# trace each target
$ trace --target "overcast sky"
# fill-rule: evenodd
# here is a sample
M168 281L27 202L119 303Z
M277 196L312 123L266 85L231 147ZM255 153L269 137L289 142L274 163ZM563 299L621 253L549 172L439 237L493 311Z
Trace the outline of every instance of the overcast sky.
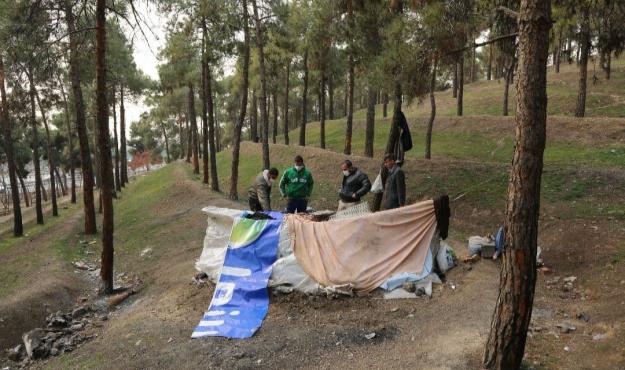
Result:
M164 45L165 39L165 25L166 21L151 2L136 2L137 9L147 24L142 24L145 33L145 37L139 30L133 31L130 27L125 27L127 36L131 40L134 31L134 47L133 53L136 64L144 73L154 80L158 80L158 74L157 70L158 62L157 58L158 50ZM139 119L140 114L148 110L141 99L135 103L130 101L126 103L127 135L130 131L130 123Z

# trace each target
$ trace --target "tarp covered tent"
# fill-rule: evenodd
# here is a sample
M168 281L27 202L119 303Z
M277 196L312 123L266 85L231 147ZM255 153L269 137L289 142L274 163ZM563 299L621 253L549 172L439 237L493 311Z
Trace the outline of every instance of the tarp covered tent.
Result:
M250 336L259 328L268 307L267 286L285 293L295 290L308 294L365 294L379 287L389 291L399 287L405 281L426 281L426 293L431 294L431 282L440 280L432 273L435 263L445 251L441 246L437 219L441 211L435 209L435 201L429 200L397 209L374 213L369 212L366 205L339 212L326 221L315 221L304 215L285 215L271 211L272 220L251 220L249 212L208 206L202 210L209 216L202 254L196 264L197 269L204 272L217 283L211 305L193 334L193 337L220 336L243 338ZM236 301L240 301L233 306L231 301Z

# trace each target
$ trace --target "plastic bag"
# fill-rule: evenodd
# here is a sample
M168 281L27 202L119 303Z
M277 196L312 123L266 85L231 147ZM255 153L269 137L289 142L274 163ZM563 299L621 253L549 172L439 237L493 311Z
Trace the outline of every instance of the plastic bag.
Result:
M438 266L441 272L444 273L450 269L455 266L455 253L451 247L445 242L441 242L439 250L437 254L436 259Z
M383 191L383 186L382 182L381 175L379 172L371 188L370 192L373 193L382 193Z

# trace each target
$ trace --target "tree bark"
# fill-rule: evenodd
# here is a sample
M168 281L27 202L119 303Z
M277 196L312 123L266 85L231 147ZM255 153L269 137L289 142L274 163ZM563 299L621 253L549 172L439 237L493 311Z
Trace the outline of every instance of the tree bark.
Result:
M549 49L549 31L551 27L551 2L547 0L521 0L519 26L517 98L516 123L516 142L508 188L508 201L504 225L506 246L503 253L500 277L500 290L495 309L493 313L490 334L486 345L483 362L484 366L489 369L519 369L523 358L528 328L531 317L536 277L536 257L541 180L546 134L547 101L546 86L546 71Z
M18 174L17 175L18 179L20 183L25 204L26 207L30 207L29 193L25 185L24 179ZM21 219L21 215L20 213L20 217Z
M302 119L300 128L299 143L300 146L306 146L306 126L307 120L308 100L307 102L309 70L308 65L308 48L304 52L303 61L304 75L302 99Z
M328 87L328 119L333 121L335 117L334 112L334 91L333 80L331 80L327 83Z
M351 156L352 152L353 119L354 103L354 61L352 53L350 51L348 58L348 92L347 107L346 130L344 150L343 153ZM349 12L350 26L351 28L353 24L353 11L350 6Z
M170 163L171 161L170 153L169 142L165 127L162 123L161 125L161 130L165 141L166 151L166 159L167 163Z
M241 110L238 118L238 122L235 124L233 136L234 136L231 171L230 192L229 197L233 200L238 200L238 193L237 189L238 183L238 170L241 136L241 131L245 121L247 103L249 72L250 46L250 39L248 23L248 9L247 0L242 0L244 38L243 61L242 77L241 96Z
M457 115L462 117L463 113L463 107L464 73L464 57L462 52L459 57L458 67L457 68L458 74L457 78L458 82L457 101Z
M14 157L14 153L12 133L12 124L9 115L9 111L6 94L5 83L5 72L2 57L0 56L0 126L2 127L4 140L4 148L7 161L7 165L9 173L9 179L12 198L13 218L13 236L18 237L23 236L23 227L20 201L17 176L17 169Z
M487 70L487 79L488 81L492 80L492 73L493 53L493 44L490 44L489 47L489 56ZM491 28L492 30L492 25Z
M205 155L209 155L210 161L210 175L211 183L210 185L212 190L218 192L220 191L218 179L216 155L217 147L215 138L216 134L214 105L212 89L212 72L209 63L206 67L207 89L207 95L208 99L207 103L208 111L208 145L209 153L205 153Z
M455 62L453 68L453 83L452 96L453 98L457 98L458 94L458 62Z
M62 179L59 172L58 167L56 167L54 168L54 172L56 175L57 183L60 187L62 196L67 196L66 187L63 180Z
M400 133L399 124L402 102L402 94L401 83L397 75L394 82L394 110L385 151L385 154L394 153L395 145L399 139ZM380 210L384 192L380 193L375 193L372 202L372 211L376 212ZM388 173L388 169L382 164L380 171L382 184L385 184Z
M204 185L209 183L208 135L208 103L209 99L212 101L212 95L209 97L208 76L207 78L208 68L208 57L206 47L206 40L208 36L206 21L205 16L202 19L202 37L201 41L202 43L201 48L202 52L201 67L201 81L202 87L201 91L202 109L202 138L203 146L202 144L203 180Z
M192 154L193 166L193 174L200 174L199 165L199 149L198 144L197 123L195 110L194 89L193 82L188 82L188 95L187 99L188 103L188 113L190 121L190 130Z
M102 241L101 270L100 274L103 293L108 294L113 293L113 264L114 252L113 237L114 229L113 196L114 189L108 118L109 119L106 89L106 37L105 0L96 0L96 96L98 131L98 144L100 148L101 193L103 213L102 228Z
M119 155L117 127L116 97L115 95L116 93L115 88L113 85L112 97L112 101L113 125L114 141L113 142L115 147L114 150L114 167L115 187L116 191L121 191L121 185L120 168L119 164L120 160Z
M63 104L68 135L68 150L69 154L68 158L70 170L71 184L71 203L76 205L77 199L76 193L75 170L73 151L73 134L71 128L69 106L66 93L65 92L63 81L61 80L60 76L57 76L61 92L61 96L63 100Z
M253 90L252 93L251 105L250 120L250 140L255 143L259 143L258 128L258 112L257 101L256 90Z
M590 45L590 23L589 10L587 6L583 6L581 13L581 26L580 31L581 51L579 57L579 86L575 117L584 117L585 113L587 89L587 69Z
M56 188L56 183L54 171L55 165L52 150L52 141L47 120L46 112L45 112L38 93L34 84L34 80L32 74L29 77L35 96L38 106L39 106L46 135L46 148L48 159L50 189L51 195L52 210L52 214L54 217L58 217L58 208Z
M319 101L320 123L320 149L326 149L325 134L325 121L326 117L325 108L325 72L322 66L321 71L319 89Z
M36 199L35 203L37 224L43 224L44 222L42 203L42 191L41 189L43 185L41 175L39 157L39 143L37 123L36 119L35 92L35 87L32 80L32 67L29 66L28 77L30 84L29 92L31 108L31 117L30 117L32 129L32 157L35 173L35 189Z
M82 93L79 60L77 55L78 51L78 43L74 17L72 6L72 2L66 0L65 5L66 19L69 37L69 46L70 52L69 63L74 105L76 113L76 130L79 140L82 171L84 212L85 234L95 234L97 230L95 214L94 195L94 177L87 133L84 102Z
M125 117L124 94L124 88L123 83L120 88L120 128L119 132L120 142L120 167L121 187L125 187L125 184L129 183L128 174L128 160L127 155L126 132Z
M284 137L284 141L285 145L289 145L289 126L288 122L289 110L289 88L290 66L290 62L287 62L286 68L285 87L284 103L283 114L284 128L283 126Z
M372 158L374 154L374 140L375 118L375 107L377 96L377 92L371 83L368 89L368 100L366 116L365 142L365 146L364 155L367 157Z
M273 123L272 136L272 140L273 144L276 144L278 128L278 105L277 92L273 91Z
M606 80L610 80L611 76L611 50L608 50L606 54L606 66L605 68Z
M555 56L554 65L555 63L555 72L558 73L560 72L561 57L562 49L562 35L563 31L561 26L558 34L557 49Z
M263 169L269 169L270 165L269 148L269 140L268 136L269 132L269 126L267 104L267 88L266 77L265 60L262 27L258 11L257 2L256 0L252 0L253 12L254 12L256 35L256 44L258 52L259 64L259 73L261 88L260 104L262 125L262 145Z
M509 114L509 88L512 78L514 67L513 65L507 68L505 75L504 91L503 108L502 113L503 111L503 116L508 116Z
M433 125L435 120L436 112L435 90L436 86L436 76L437 70L438 58L434 57L433 60L433 65L430 82L430 92L429 92L431 107L430 117L429 118L427 128L425 148L425 159L431 159L431 148Z
M387 108L389 100L389 97L387 92L385 90L382 97L383 113L383 118L387 118Z

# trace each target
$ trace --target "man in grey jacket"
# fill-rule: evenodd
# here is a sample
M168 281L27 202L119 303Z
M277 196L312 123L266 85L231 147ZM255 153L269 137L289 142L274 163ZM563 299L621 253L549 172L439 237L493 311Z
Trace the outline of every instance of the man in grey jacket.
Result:
M361 202L361 198L369 192L371 188L371 183L367 175L357 168L353 166L352 162L350 160L346 160L341 163L341 170L343 175L342 182L342 186L339 192L340 201L339 202L338 211L352 207L360 203Z
M275 167L268 170L265 170L258 174L248 192L250 210L255 212L258 211L270 211L271 209L270 199L271 193L271 188L278 176L278 171Z
M396 159L394 154L386 154L384 158L384 165L389 170L384 189L384 196L383 209L385 210L398 208L404 206L406 201L406 196L405 175L403 171L396 163Z

